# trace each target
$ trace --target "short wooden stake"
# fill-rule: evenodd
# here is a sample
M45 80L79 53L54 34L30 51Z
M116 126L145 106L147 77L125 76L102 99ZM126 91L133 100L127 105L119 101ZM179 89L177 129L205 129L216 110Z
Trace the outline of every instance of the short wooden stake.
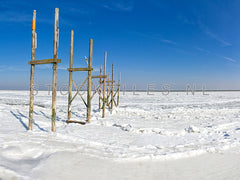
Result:
M31 130L32 130L33 118L33 110L34 94L34 76L35 66L33 63L31 66L30 87L30 97L29 114L29 124L28 129ZM31 61L35 61L35 57L36 41L36 31L35 33L36 29L36 10L33 11L32 29L32 48Z
M106 100L105 96L106 92L106 78L104 78L103 91L103 103L102 118L106 117L105 116L105 112ZM105 52L104 59L104 76L106 76L106 66L107 52Z
M72 94L72 71L69 71L69 86L68 101L68 120L72 119L71 118L71 110ZM72 29L71 34L71 38L70 53L70 68L73 68L73 46L74 36L74 32Z
M57 63L53 63L53 74L52 91L52 131L55 132L56 132L56 99L57 81ZM59 32L59 28L58 24L59 20L59 9L57 8L55 8L55 18L54 35L54 54L53 58L56 59L58 58L58 48Z
M89 46L89 54L88 63L88 67L90 70L88 72L88 84L87 99L87 121L89 124L91 117L91 92L92 76L91 78L92 74L92 59L93 45L93 41L94 40L90 39Z

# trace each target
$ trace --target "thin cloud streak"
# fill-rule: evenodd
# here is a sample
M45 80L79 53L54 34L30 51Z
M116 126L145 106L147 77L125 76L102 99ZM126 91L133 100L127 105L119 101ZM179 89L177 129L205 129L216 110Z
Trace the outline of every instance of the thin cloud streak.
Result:
M232 62L236 62L237 60L227 57L222 56L222 58L226 59L227 60Z
M205 32L207 35L221 43L223 46L232 46L232 44L218 37L219 36L213 33L208 30L205 31Z
M162 38L160 34L149 34L151 33L147 34L147 33L136 32L136 34L142 37L149 38L155 40L159 40L164 43L175 45L177 44L177 43L171 40Z
M228 46L232 46L232 44L226 41L221 38L215 33L212 32L212 30L211 32L209 28L200 21L198 23L200 28L206 35L215 40L219 42L222 46L226 47Z
M177 43L170 40L165 39L161 39L162 42L170 44L176 45Z
M215 33L210 30L209 27L208 27L203 23L199 19L194 21L195 20L189 20L187 17L179 16L179 19L183 21L184 24L190 24L188 25L198 26L202 31L203 32L209 37L215 40L221 44L221 46L228 47L228 46L232 46L232 44L226 41L221 38Z
M208 54L212 53L211 52L207 50L197 47L195 47L196 50L204 52Z
M195 49L202 52L209 54L211 54L218 57L222 58L228 61L235 62L237 62L237 60L232 58L220 55L212 52L208 50L197 47Z
M127 0L129 1L123 0L117 0L113 1L109 0L108 1L100 2L100 5L105 8L112 11L132 11L134 7L134 1L132 0Z

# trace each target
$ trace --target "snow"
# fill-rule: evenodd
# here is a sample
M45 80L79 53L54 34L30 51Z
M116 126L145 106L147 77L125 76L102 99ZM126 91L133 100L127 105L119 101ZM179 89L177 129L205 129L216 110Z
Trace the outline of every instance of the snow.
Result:
M101 114L98 110L98 97L93 98L91 123L84 125L64 123L67 117L67 95L62 95L58 91L57 102L57 133L51 133L51 95L46 91L39 91L34 101L34 120L33 131L27 131L28 115L29 91L0 91L0 179L55 179L65 179L69 177L76 180L80 175L86 179L96 179L97 175L101 179L121 178L130 179L167 179L176 179L187 178L201 179L208 177L212 179L219 179L220 175L228 179L231 173L233 179L240 175L238 167L233 172L231 164L233 161L240 162L240 124L239 120L240 108L240 92L208 92L209 95L204 95L198 91L194 96L185 92L172 92L168 95L163 95L160 91L148 96L146 92L138 92L136 96L132 92L120 93L120 106L112 111L106 111L106 118L101 118ZM73 101L72 112L72 120L86 120L86 108L79 97ZM215 168L210 168L217 165L222 162L229 171L220 172ZM200 174L193 173L200 168L206 173ZM189 168L188 174L183 174L183 167ZM209 166L199 166L198 162L204 164L208 162ZM176 173L171 169L176 168ZM111 173L107 169L112 169ZM219 171L223 169L222 165Z

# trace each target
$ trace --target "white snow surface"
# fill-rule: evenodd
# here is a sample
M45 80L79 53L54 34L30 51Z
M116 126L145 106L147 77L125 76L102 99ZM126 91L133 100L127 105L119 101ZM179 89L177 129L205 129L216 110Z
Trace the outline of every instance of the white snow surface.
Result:
M28 131L29 95L29 91L0 91L0 179L10 179L14 177L17 179L37 179L40 177L38 172L43 171L47 162L52 161L58 164L71 164L74 158L69 157L84 158L89 157L90 161L97 159L96 162L101 160L108 162L112 161L121 163L171 161L178 159L188 158L206 154L207 153L223 153L229 149L237 149L236 152L240 156L240 123L239 119L240 111L240 92L208 92L209 95L204 95L200 92L196 92L194 96L185 92L172 92L168 95L164 95L160 92L154 92L153 95L149 95L145 92L139 92L134 96L132 92L120 93L120 106L110 111L106 110L106 117L101 119L101 113L98 109L98 97L96 96L92 102L92 106L91 123L85 125L75 124L66 124L67 114L67 95L62 95L58 91L57 102L57 133L51 132L51 95L46 91L40 91L34 98L34 122L32 131ZM73 101L72 108L72 120L86 120L86 108L79 96ZM74 161L72 167L69 168L74 168Z

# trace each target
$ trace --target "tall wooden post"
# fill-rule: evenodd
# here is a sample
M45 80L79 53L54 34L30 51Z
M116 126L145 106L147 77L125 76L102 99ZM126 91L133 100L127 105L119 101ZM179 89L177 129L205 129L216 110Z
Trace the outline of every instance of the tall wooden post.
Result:
M117 102L117 106L119 106L119 101L120 87L120 83L121 73L119 71L119 75L118 86L118 91Z
M71 108L72 92L72 71L69 71L69 86L68 101L68 120L72 119L71 118ZM71 34L71 38L70 53L70 67L68 68L73 68L73 46L74 36L74 32L72 29Z
M35 66L33 63L31 66L30 87L30 96L29 113L29 124L28 129L31 130L32 130L33 118L33 109L34 93L34 76ZM36 29L36 10L33 11L32 29L32 48L31 61L35 61L35 57L36 41L36 31L35 33Z
M102 66L100 66L100 84L102 84L102 78L101 80L102 70ZM101 97L99 95L99 112L101 109Z
M106 78L104 78L103 91L103 103L102 118L106 117L105 116L105 110L106 100L105 96L106 90ZM105 52L104 61L104 76L106 76L106 66L107 52Z
M56 130L56 99L57 81L57 62L53 63L53 79L52 86L53 84L52 91L52 131L55 132ZM59 28L58 24L59 20L59 8L55 8L55 18L54 35L54 55L53 57L56 61L58 57L58 48L59 32Z
M111 109L113 109L113 97L114 99L113 95L114 91L113 93L114 89L114 64L112 64L112 82L111 95Z
M91 117L91 91L92 75L92 57L93 45L93 41L94 40L90 39L89 46L89 51L88 66L88 84L87 99L87 121L89 124Z

